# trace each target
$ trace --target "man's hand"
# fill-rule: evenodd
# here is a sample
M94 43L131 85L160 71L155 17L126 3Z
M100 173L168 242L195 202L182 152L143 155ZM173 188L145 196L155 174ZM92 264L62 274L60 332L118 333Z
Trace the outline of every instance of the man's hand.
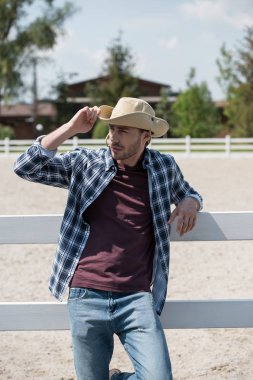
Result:
M173 211L168 222L170 224L172 224L176 217L178 217L176 229L180 236L181 236L194 228L197 218L197 212L199 208L199 204L197 200L193 198L189 197L187 197L181 201Z
M95 106L91 108L87 106L78 111L67 124L69 125L73 132L73 135L79 133L85 133L89 132L92 128L100 112L100 111L99 107Z

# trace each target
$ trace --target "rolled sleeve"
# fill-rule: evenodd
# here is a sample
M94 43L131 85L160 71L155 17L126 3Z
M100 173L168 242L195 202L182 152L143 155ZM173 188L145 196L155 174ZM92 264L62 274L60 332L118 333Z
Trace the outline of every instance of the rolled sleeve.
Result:
M199 207L197 211L201 211L203 208L203 201L201 196L197 193L196 194L192 194L186 197L191 198L196 199L199 205Z
M36 145L39 147L40 154L49 158L53 158L57 152L57 149L53 150L49 150L43 147L42 148L41 141L45 136L46 135L41 135L43 136L40 136L36 139L35 144Z

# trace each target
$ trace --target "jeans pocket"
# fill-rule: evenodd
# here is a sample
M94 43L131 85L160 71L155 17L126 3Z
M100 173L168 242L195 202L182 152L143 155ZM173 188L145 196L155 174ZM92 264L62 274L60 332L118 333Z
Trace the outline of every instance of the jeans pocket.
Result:
M85 288L70 288L69 290L68 301L74 301L83 299L87 297L87 289Z

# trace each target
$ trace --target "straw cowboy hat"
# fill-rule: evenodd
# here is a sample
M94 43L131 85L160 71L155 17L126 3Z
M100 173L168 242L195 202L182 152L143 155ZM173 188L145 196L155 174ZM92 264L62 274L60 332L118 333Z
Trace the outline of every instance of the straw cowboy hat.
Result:
M128 97L121 97L115 107L104 105L100 106L100 112L99 117L100 119L113 125L126 126L151 131L153 137L161 137L167 132L169 128L169 124L164 120L155 116L155 112L151 106L148 103L141 99Z

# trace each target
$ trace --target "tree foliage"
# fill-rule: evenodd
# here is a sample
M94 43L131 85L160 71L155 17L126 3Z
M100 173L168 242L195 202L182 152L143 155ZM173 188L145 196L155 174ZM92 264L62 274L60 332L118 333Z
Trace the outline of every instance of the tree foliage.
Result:
M13 139L15 138L15 132L13 128L9 126L5 126L0 124L0 140L2 140L8 137L8 138Z
M230 127L232 132L232 135L236 137L253 137L253 89L250 83L242 83L237 87L232 88L229 100L225 108L225 113L228 118Z
M172 108L172 103L169 98L169 89L167 88L162 88L160 92L160 99L156 106L155 111L157 117L164 119L169 123L170 127L173 125L174 120ZM172 134L170 129L168 133L170 135Z
M107 49L107 55L102 67L101 77L108 77L108 80L101 81L98 85L94 84L86 86L85 91L86 95L90 97L93 104L99 104L115 105L119 98L125 96L131 96L136 97L139 95L138 84L138 80L134 76L134 69L135 65L132 54L129 48L122 45L121 34L120 32L118 37L114 39Z
M226 97L226 104L224 112L228 119L228 124L233 130L233 135L244 137L253 137L253 52L253 27L246 27L244 39L234 51L229 51L223 43L221 50L221 57L217 61L219 72L218 81L222 88Z
M97 105L98 104L105 104L113 106L117 103L118 99L125 96L138 97L139 93L138 84L138 79L134 75L135 64L130 49L122 44L121 33L119 33L118 37L114 39L107 49L107 55L102 67L100 83L86 85L85 93L91 100L91 104ZM104 129L98 120L93 129L92 137L97 138L103 138L108 133L104 125ZM106 77L106 81L102 79Z
M72 73L66 74L61 72L57 76L57 80L56 84L52 86L52 93L56 99L55 101L55 105L57 109L56 125L61 125L67 122L72 117L74 112L78 110L77 109L73 110L73 104L72 104L67 100L70 95L69 91L68 80L72 80L74 76L78 74L74 73Z
M101 139L106 138L106 137L108 134L108 127L103 121L99 120L96 123L95 127L92 130L92 138L97 139Z
M215 106L213 103L211 95L207 85L205 82L198 84L194 82L195 76L195 69L191 69L187 81L187 89L180 94L173 105L172 110L174 114L174 123L173 133L175 136L182 137L189 135L192 137L212 137L216 135L220 127L218 114Z
M37 56L38 51L44 51L50 49L56 44L58 36L63 33L63 23L69 16L73 14L74 9L70 2L66 2L60 7L55 6L55 0L1 0L0 5L0 97L6 99L17 96L20 89L24 85L22 75L27 68ZM31 8L37 15L31 21Z

